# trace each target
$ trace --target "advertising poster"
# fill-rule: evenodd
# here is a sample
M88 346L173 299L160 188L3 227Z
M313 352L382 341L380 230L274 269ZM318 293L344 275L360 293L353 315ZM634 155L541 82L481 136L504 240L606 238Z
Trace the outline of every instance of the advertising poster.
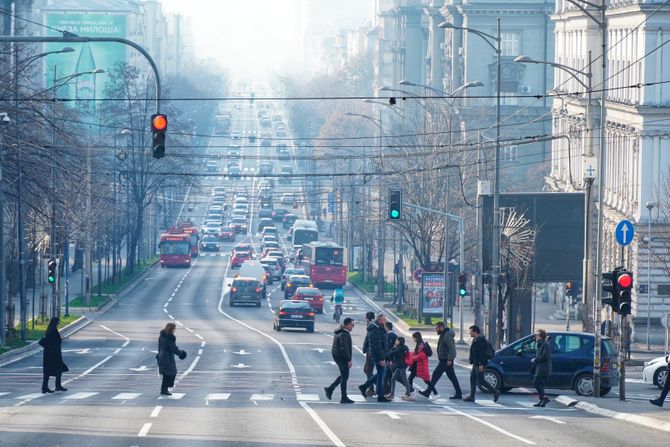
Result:
M46 59L46 87L51 88L54 84L54 67L56 75L56 85L65 84L57 90L57 97L82 100L81 103L73 103L80 107L86 107L94 98L103 98L104 87L106 80L106 74L77 76L67 83L61 81L72 75L79 73L91 72L96 69L101 69L109 72L117 62L125 62L128 47L120 43L95 43L50 43L46 44L45 52L57 51L66 46L74 48L74 52L48 55ZM62 36L57 30L64 30L84 37L116 37L125 38L127 34L127 19L125 15L112 14L65 13L49 12L45 13L44 21L47 26L54 28L46 31L46 36Z
M424 272L421 276L422 287L421 288L421 305L422 315L429 316L442 316L443 312L445 284L443 273L430 273Z

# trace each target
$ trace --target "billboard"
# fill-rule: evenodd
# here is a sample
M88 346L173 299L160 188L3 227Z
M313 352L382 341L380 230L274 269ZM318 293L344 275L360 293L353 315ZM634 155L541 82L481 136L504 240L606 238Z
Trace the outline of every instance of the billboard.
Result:
M72 47L76 51L69 53L52 54L46 57L46 87L51 88L54 84L54 71L57 85L64 82L57 82L77 73L90 72L96 69L102 69L109 72L116 63L126 61L127 46L119 43L106 43L93 42L89 43L46 43L45 52L57 51L66 46ZM57 30L64 30L83 37L114 37L125 38L127 34L127 16L118 14L62 13L50 11L45 13L44 22L48 27L55 28L46 30L46 36L62 36ZM89 100L104 97L105 74L98 75L84 75L76 77L58 90L58 98L77 99L82 100L81 103L74 103L79 107L91 105Z
M444 273L433 273L423 272L421 276L421 289L420 302L421 314L425 316L435 316L439 317L443 315L444 300L445 282Z

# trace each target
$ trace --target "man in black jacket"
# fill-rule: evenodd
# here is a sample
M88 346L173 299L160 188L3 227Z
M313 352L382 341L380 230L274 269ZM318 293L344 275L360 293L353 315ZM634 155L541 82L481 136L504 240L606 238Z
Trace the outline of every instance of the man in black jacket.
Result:
M470 396L466 397L464 401L474 403L477 385L481 386L494 395L494 402L497 402L500 394L500 392L492 387L484 378L485 367L488 363L489 357L487 354L489 341L482 335L478 326L474 325L470 327L470 335L473 339L470 349L470 354L469 361L472 366L470 377L471 392Z
M366 398L366 389L376 380L378 394L377 399L378 402L390 402L383 394L383 389L386 361L388 354L388 344L387 335L385 327L386 319L385 315L380 313L377 317L375 321L370 323L367 328L367 343L368 353L376 369L376 376L371 377L363 384L358 387L362 395Z
M446 373L454 388L455 394L449 399L462 399L462 392L454 368L454 361L456 356L455 333L442 322L438 322L435 326L435 330L439 336L438 340L437 349L438 358L439 362L432 375L431 380L426 390L419 393L428 398L433 392L436 399L439 396L435 387L436 384L440 379L443 373Z
M371 358L369 351L369 344L368 335L366 331L362 351L365 356L365 361L364 365L363 370L366 375L366 379L370 379L373 377L377 377L373 374L374 372L374 364ZM376 315L371 311L367 311L365 317L365 327L367 328L370 323L374 321ZM374 386L371 384L366 393L367 396L373 396L375 393ZM375 380L372 380L371 383L375 383Z
M330 386L324 388L327 399L331 400L333 391L340 384L341 396L340 403L345 404L355 403L354 401L348 398L347 391L347 383L349 376L349 371L352 366L352 342L350 334L354 326L354 320L348 317L344 319L342 326L335 330L335 334L332 347L332 356L338 367L340 374Z

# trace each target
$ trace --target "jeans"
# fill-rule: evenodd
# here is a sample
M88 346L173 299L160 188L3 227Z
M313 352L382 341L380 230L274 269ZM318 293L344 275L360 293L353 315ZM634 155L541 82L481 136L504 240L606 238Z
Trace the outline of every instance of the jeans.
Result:
M391 377L391 389L390 394L394 395L395 391L396 381L400 382L405 386L407 395L411 394L411 389L407 378L406 371L406 366L401 366L399 367L394 367Z
M462 392L455 371L453 361L452 361L451 365L448 365L446 360L439 360L439 362L432 374L430 383L426 391L429 393L431 392L437 395L438 394L435 386L442 376L442 374L446 372L447 376L451 382L454 388L456 396L462 396Z
M349 369L347 363L337 363L339 370L339 375L332 384L328 387L332 393L339 384L341 392L341 400L347 399L347 384L349 376Z
M545 390L547 378L547 376L541 376L535 375L534 377L533 384L537 391L539 395L540 399L546 397Z
M375 362L376 374L371 376L361 387L366 389L372 385L376 382L378 400L384 400L383 388L385 373L386 366L383 366Z
M44 390L48 389L48 383L50 375L46 374L43 374L42 390L44 391ZM55 387L56 389L61 388L61 377L62 375L63 374L59 373L55 375Z
M476 389L478 384L480 385L488 391L494 393L494 389L484 378L484 373L479 371L479 367L473 365L470 375L471 396L474 397L476 393Z
M657 399L662 402L666 399L666 398L670 390L670 379L666 375L666 379L660 397Z

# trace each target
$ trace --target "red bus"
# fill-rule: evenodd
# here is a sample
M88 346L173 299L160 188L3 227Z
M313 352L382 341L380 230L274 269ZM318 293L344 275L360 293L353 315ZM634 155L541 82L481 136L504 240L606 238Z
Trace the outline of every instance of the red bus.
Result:
M160 254L160 260L161 268L166 267L174 267L181 266L190 267L192 258L191 245L191 235L181 232L173 232L175 229L171 229L166 233L161 234L159 246Z
M199 236L197 228L190 222L178 222L178 227L182 232L190 235L191 253L192 257L199 257Z
M303 259L302 264L315 286L329 286L340 287L344 286L347 280L347 268L344 262L344 248L333 242L318 242L314 241L306 244L302 246Z

